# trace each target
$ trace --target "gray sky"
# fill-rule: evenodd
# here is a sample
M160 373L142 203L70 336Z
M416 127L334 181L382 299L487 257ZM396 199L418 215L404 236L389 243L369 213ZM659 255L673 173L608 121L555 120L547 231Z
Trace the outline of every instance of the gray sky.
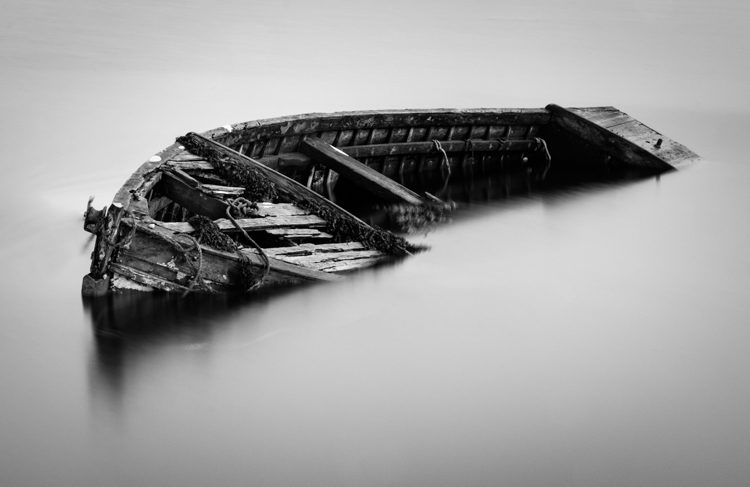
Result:
M745 25L750 17L749 3L737 0L707 1L531 1L518 2L469 0L461 3L444 1L382 2L332 1L301 2L279 1L177 1L3 0L0 24L0 61L5 71L22 69L44 74L60 71L108 73L139 73L212 77L229 88L235 83L265 91L308 92L324 95L325 101L294 104L299 112L308 109L457 105L502 106L523 104L542 105L553 100L567 104L636 104L740 110L750 109L745 87L750 77L750 45Z

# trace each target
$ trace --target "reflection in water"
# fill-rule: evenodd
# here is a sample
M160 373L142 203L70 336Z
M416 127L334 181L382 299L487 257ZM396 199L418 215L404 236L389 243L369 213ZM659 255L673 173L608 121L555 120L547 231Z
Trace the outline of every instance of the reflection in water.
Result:
M126 291L95 298L83 298L83 306L94 334L93 387L92 392L97 393L104 391L117 401L126 391L128 373L139 368L138 360L148 360L152 354L158 354L160 349L177 346L195 349L209 344L215 332L226 326L233 314L240 312L248 328L253 326L253 313L262 312L269 301L295 291L291 288L260 291L247 296L193 294L185 297L177 293L154 292L150 293Z

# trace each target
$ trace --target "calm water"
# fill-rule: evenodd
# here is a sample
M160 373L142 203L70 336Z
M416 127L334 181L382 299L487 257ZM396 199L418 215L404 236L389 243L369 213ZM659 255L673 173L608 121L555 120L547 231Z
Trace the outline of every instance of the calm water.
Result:
M750 253L750 171L744 146L750 123L747 95L750 47L743 27L750 15L745 2L567 2L564 7L537 2L493 2L389 4L261 2L112 3L79 1L3 2L4 19L0 23L0 151L5 184L0 195L0 267L3 271L0 341L0 486L404 485L745 486L750 480ZM395 266L361 274L342 283L304 288L247 302L120 297L107 306L85 307L80 297L80 277L87 271L89 248L80 218L89 193L103 206L134 168L181 133L265 116L344 109L455 106L542 106L550 101L567 105L614 105L706 156L706 161L686 171L634 183L587 187L472 207L449 224L412 239L433 249ZM92 324L108 316L109 330L95 335Z

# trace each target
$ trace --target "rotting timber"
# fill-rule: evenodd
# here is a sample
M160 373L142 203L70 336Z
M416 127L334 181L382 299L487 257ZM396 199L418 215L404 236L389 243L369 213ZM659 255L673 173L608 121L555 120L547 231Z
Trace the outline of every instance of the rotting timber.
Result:
M686 148L612 107L570 108L549 105L542 109L414 110L310 114L234 124L199 134L189 133L142 165L123 185L108 208L86 210L84 228L97 236L89 275L84 277L83 294L100 295L117 289L158 290L180 292L243 292L268 286L337 280L347 273L410 255L417 249L402 238L364 222L376 222L388 228L407 229L414 220L440 221L455 200L471 200L477 191L489 194L491 187L477 188L472 184L478 174L505 194L528 191L551 180L564 180L573 174L612 177L645 176L683 167L698 157Z

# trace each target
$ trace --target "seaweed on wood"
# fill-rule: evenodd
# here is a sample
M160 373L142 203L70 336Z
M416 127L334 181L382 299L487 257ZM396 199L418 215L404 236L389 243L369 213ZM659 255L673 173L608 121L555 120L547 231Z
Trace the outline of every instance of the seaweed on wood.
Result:
M210 146L197 143L187 136L177 137L177 142L182 145L190 152L204 158L212 164L220 175L233 185L245 188L244 196L251 201L274 201L279 197L275 185L254 168L247 165L237 163Z
M378 250L391 255L406 255L425 250L426 247L412 244L405 239L392 233L376 227L364 227L346 215L339 214L328 208L309 203L299 205L309 211L316 214L327 221L326 231L331 234L336 242L344 242L352 239L359 241L369 249Z
M216 223L207 217L201 215L197 215L190 218L188 222L195 230L194 234L199 243L213 248L218 250L232 252L237 249L237 243L221 231Z

